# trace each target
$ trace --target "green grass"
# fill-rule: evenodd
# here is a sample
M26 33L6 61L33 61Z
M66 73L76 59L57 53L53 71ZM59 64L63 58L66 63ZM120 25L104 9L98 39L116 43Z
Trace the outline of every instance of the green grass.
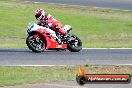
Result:
M74 74L75 72L74 68L70 67L0 67L0 86L18 85L22 84L33 83L39 83L48 82L63 80L70 80L74 79L76 74Z
M25 48L26 46L25 42L26 34L26 29L29 22L34 21L35 21L34 14L34 10L38 8L43 8L47 11L45 12L52 14L53 16L64 24L68 24L72 26L73 27L73 31L71 33L75 34L80 37L83 42L83 47L90 47L94 48L99 47L99 48L108 47L112 47L116 48L121 47L132 47L132 12L130 11L126 11L106 9L92 8L93 7L78 6L58 5L50 5L42 3L42 4L29 3L21 2L17 0L1 0L0 3L0 47L5 48L15 48L13 47L21 48ZM8 42L3 40L3 38L7 40L11 40ZM17 41L14 41L15 37ZM13 38L13 39L10 38L14 37Z
M26 46L25 39L23 38L0 38L0 42L1 40L0 44L0 48L18 48L25 47Z
M15 67L7 67L9 66L3 67L1 65L0 70L0 86L11 86L25 84L43 83L49 82L50 83L54 82L61 81L75 80L77 72L77 67L73 67L69 66L65 67L61 66L63 67L58 66L54 67L19 67L21 66ZM87 66L89 67L84 67L87 72L87 73L92 74L132 74L132 66Z

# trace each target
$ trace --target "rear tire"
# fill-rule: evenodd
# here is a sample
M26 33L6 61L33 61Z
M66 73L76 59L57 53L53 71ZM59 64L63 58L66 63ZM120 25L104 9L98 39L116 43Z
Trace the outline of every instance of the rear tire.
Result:
M37 40L36 40L33 35L29 35L26 40L26 45L27 43L28 48L34 52L39 53L44 51L45 49L45 43L41 37L38 42Z
M80 39L76 36L74 35L69 36L75 39L75 41L69 41L68 46L68 48L67 49L72 52L80 52L78 51L82 50L82 43Z

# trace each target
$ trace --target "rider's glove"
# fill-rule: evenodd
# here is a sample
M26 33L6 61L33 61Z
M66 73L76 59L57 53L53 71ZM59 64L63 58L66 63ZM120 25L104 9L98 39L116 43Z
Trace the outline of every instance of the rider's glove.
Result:
M51 27L52 27L52 23L49 23L48 26Z
M61 29L60 28L58 25L56 25L53 27L57 30Z
M44 26L47 28L51 28L52 27L52 23L50 23Z
M45 27L46 23L46 22L43 21L41 24L41 26Z

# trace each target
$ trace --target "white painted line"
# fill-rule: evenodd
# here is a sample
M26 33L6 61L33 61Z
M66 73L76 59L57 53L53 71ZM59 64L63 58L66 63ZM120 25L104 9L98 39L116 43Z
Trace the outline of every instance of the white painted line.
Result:
M5 65L5 66L12 66L13 68L14 66L20 66L20 67L55 67L55 66L67 67L68 66L74 67L75 65ZM4 66L4 65L3 65Z
M105 64L107 65L103 64L105 65L98 64L92 65L90 63L90 66L132 66L132 64L107 64L109 65Z
M132 48L82 48L85 49L123 49L121 50L126 49L128 49L126 50L132 49Z
M36 4L41 3L43 2L34 2Z
M109 49L107 48L81 48L84 49Z
M117 64L117 66L132 66L132 64Z
M32 2L33 1L23 1L26 3ZM43 3L41 2L33 2L33 3L37 4L38 3Z
M56 3L47 3L50 4L58 4Z
M70 67L75 67L80 65L85 66L85 64L79 64L79 65L5 65L5 66L15 67L15 66L20 66L20 67L56 67L59 66L59 67L67 67L67 66L70 66ZM106 65L96 64L95 65L94 64L89 64L90 66L132 66L132 64L108 64L108 65L107 64ZM3 65L4 66L4 65Z
M49 84L47 83L46 85L54 87L59 87L64 88L62 87L73 88L85 88L87 87L79 86L80 85L76 86L65 85L59 84Z

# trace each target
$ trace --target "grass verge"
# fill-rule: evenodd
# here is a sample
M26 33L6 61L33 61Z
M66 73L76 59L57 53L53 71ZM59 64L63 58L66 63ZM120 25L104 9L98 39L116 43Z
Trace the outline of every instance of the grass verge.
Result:
M0 86L13 86L23 84L29 84L38 83L51 82L64 80L68 81L69 80L75 80L76 75L77 71L77 67L73 67L69 66L65 67L56 67L58 66L54 67L2 67L1 65L0 70ZM92 74L128 74L132 75L132 66L86 66L88 67L84 66L85 70L86 68L87 73Z
M26 28L29 22L34 21L35 21L34 14L34 10L38 8L43 8L47 11L45 12L52 14L53 16L64 24L68 24L72 26L74 28L73 29L72 33L75 34L80 37L83 42L83 47L98 48L104 48L110 47L119 48L131 48L132 46L132 29L131 31L132 25L132 12L130 11L113 10L109 9L93 8L94 7L79 6L59 5L58 4L52 5L47 4L43 3L36 3L28 2L30 3L22 2L18 1L20 0L0 0L0 47L5 48L25 48L26 46L25 42L26 32ZM14 38L21 41L14 41L14 39L9 39L13 37ZM5 40L9 40L9 42L2 40L3 36Z

